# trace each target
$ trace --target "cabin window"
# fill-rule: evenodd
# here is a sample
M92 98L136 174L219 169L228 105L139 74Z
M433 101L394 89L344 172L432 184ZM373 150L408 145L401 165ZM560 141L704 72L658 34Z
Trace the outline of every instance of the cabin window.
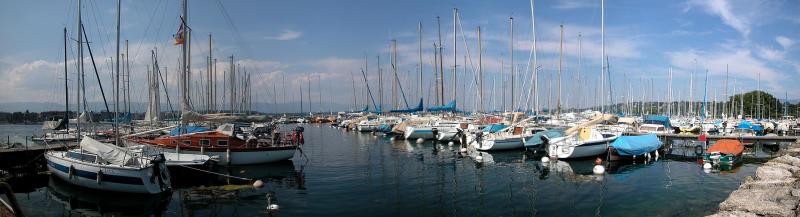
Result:
M210 140L208 139L201 139L200 141L199 139L199 144L203 146L209 146L210 144Z
M228 141L226 140L218 140L217 142L217 146L228 146Z
M191 141L189 140L185 140L181 143L183 143L183 145L191 145Z

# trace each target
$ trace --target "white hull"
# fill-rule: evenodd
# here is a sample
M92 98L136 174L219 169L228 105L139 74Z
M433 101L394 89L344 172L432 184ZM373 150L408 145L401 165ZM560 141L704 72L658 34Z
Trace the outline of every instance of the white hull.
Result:
M404 133L404 135L405 139L409 140L422 138L423 139L434 139L434 136L431 127L407 127Z
M485 151L510 150L516 149L520 149L524 148L524 144L523 140L521 136L515 136L511 137L501 138L488 139L484 139L481 141L473 141L472 146L478 150Z
M48 170L55 176L67 182L78 186L106 191L133 193L154 194L161 193L167 191L171 188L169 174L165 166L160 167L160 173L164 183L163 186L158 177L153 176L154 169L152 165L143 168L123 167L112 165L102 165L75 160L65 157L66 152L59 151L57 152L48 152L44 155L47 161ZM102 172L102 176L97 174Z
M253 151L231 151L229 154L227 151L223 152L205 151L201 154L208 155L210 157L219 159L219 163L225 165L238 165L261 164L288 160L294 157L295 151L297 149L288 149L284 150L275 150ZM200 151L186 150L180 150L181 154L187 153L192 154L200 154ZM171 150L163 149L167 152L174 152L174 149Z
M560 159L579 158L601 155L607 152L608 146L611 143L617 138L613 137L597 141L592 141L584 143L577 145L565 144L564 140L550 144L548 148L548 155L551 157L556 157Z
M359 132L369 132L378 131L379 127L379 125L364 125L358 124L357 127Z

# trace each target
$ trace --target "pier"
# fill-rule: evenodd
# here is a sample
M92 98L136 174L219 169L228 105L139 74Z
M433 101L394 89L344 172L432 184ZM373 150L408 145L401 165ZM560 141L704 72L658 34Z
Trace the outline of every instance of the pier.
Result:
M44 152L51 150L65 150L71 148L77 147L78 143L74 142L68 143L61 143L48 145L36 144L28 144L27 142L24 144L17 143L9 144L7 148L0 148L0 167L11 167L24 166L35 162Z
M800 136L736 136L714 135L706 135L706 139L711 140L731 139L746 142L793 142L799 140ZM677 139L690 140L694 140L698 139L699 135L687 134L670 134L656 133L657 136L662 139L672 140ZM648 133L628 132L624 135L643 135Z

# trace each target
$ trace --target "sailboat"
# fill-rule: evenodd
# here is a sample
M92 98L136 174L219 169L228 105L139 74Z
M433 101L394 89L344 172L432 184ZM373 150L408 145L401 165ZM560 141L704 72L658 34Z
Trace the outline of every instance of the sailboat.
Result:
M186 20L187 1L183 0L183 21L176 38L176 43L183 46L181 70L181 93L182 97L181 102L182 113L181 120L183 126L178 129L178 134L152 138L143 138L131 137L129 141L158 148L164 152L179 154L184 153L206 155L219 159L223 164L230 165L261 164L291 159L296 151L303 142L303 127L297 127L294 131L282 136L275 131L270 133L266 136L246 135L240 126L233 124L222 124L216 130L186 133L185 129L190 122L220 122L229 121L230 117L224 116L203 115L191 110L187 94L187 59L188 53L186 46L191 43L187 41L189 32L182 30L189 29ZM234 103L230 103L233 111Z
M55 176L71 184L88 188L109 191L133 193L156 194L171 191L170 175L165 165L164 155L147 156L135 155L128 149L108 143L100 142L86 135L81 139L78 133L80 141L79 148L62 151L49 151L45 153L48 170ZM82 1L78 0L78 37L82 38L81 18L80 7ZM82 40L78 39L78 52L82 60ZM117 9L117 25L119 26L120 5L118 0ZM119 115L117 106L115 104L115 116ZM117 82L119 82L119 67L117 67ZM82 64L78 64L80 73L82 73ZM119 44L119 27L117 37L117 44ZM115 122L114 128L117 133L118 126ZM114 100L119 100L118 93ZM119 49L117 49L117 57L119 57ZM119 66L119 58L117 58L117 66ZM79 105L82 98L78 97ZM78 130L81 125L78 121ZM117 140L119 135L115 133Z

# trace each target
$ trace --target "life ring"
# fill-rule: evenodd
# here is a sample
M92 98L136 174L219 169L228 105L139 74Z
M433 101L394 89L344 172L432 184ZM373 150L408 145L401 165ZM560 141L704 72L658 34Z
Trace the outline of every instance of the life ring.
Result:
M694 147L694 151L696 155L696 156L700 156L702 155L704 151L702 146L701 145L697 145Z

